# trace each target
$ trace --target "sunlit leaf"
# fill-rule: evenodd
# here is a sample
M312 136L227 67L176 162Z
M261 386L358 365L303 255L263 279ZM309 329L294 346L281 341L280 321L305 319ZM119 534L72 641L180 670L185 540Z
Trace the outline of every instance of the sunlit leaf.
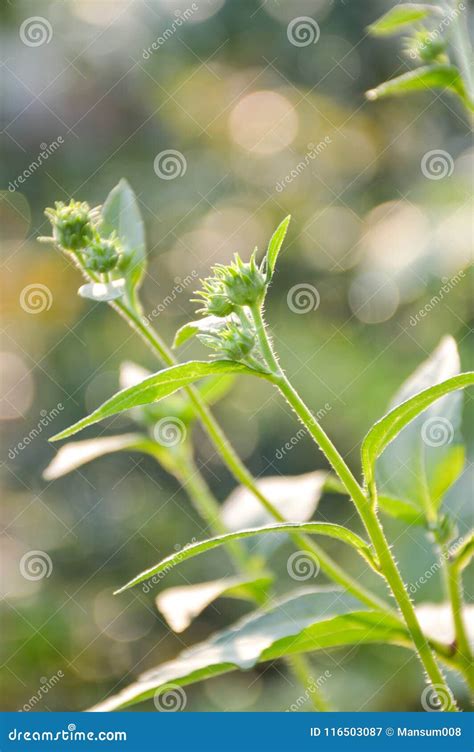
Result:
M447 488L447 477L444 473L441 482L436 470L456 444L461 415L462 394L453 393L474 383L474 372L448 377L459 370L459 363L455 341L446 337L433 354L403 386L394 399L394 408L383 418L374 425L365 438L362 447L362 463L366 482L370 486L375 478L375 461L382 455L377 464L377 480L381 493L416 504L421 509L426 509L427 499L432 508L434 498L438 506L441 500L435 496Z
M197 334L214 334L227 325L227 323L230 319L234 320L234 316L223 317L211 316L207 316L200 319L188 322L178 329L175 335L173 343L173 348L177 348L193 337Z
M88 416L51 438L54 441L66 438L91 425L114 415L134 407L157 402L166 397L204 377L229 373L254 375L265 379L265 375L242 364L229 361L193 361L165 369L145 379L141 382L129 388L120 391L104 403Z
M99 282L86 283L78 289L78 293L81 297L93 300L97 302L106 302L120 298L124 295L126 287L125 279L117 279L105 283Z
M437 64L433 64L418 68L381 84L375 88L370 90L366 94L367 98L372 101L388 96L401 95L413 92L428 91L435 89L447 90L459 96L467 107L472 110L474 106L467 95L463 79L459 71L455 66Z
M135 586L140 583L174 567L189 559L224 545L235 540L239 540L256 536L271 535L282 533L297 533L326 536L334 538L351 546L373 567L374 561L371 549L368 543L358 535L344 527L330 523L312 522L304 523L278 523L268 526L229 533L206 540L191 544L164 559L157 564L141 573L115 592L117 594Z
M199 614L216 599L223 596L242 600L259 601L272 581L271 577L246 578L242 577L229 577L192 585L169 588L160 593L156 598L157 607L173 630L178 633L184 631Z
M295 476L270 476L256 481L256 485L265 497L271 499L273 505L284 518L297 522L303 522L310 519L316 509L329 476L327 471L317 471ZM264 508L252 492L240 485L231 493L222 506L221 511L221 517L228 531L237 531L242 529L259 527L269 524L274 521L272 516ZM258 551L268 553L285 541L285 536L275 536L262 537L256 541L251 541L252 551Z
M438 14L440 9L432 5L427 4L407 3L401 3L396 5L379 18L379 19L367 27L369 32L375 36L386 36L398 33L405 30L405 27L421 20L432 14Z
M291 217L289 214L279 225L272 236L269 243L265 259L266 267L267 280L270 280L273 274L278 256L287 232Z
M146 246L144 226L137 200L134 192L126 180L122 179L110 192L102 208L102 217L101 232L107 236L115 231L124 249L125 253L119 268L126 280L127 291L133 303L135 292L140 284L146 269Z
M378 501L380 508L388 514L412 525L425 525L426 521L424 516L416 506L402 499L382 494L378 496Z
M410 642L408 635L395 617L387 613L358 610L354 600L340 592L323 588L308 588L278 601L270 608L259 611L239 621L228 629L219 632L204 642L184 651L176 658L142 675L137 682L92 709L96 711L107 711L134 704L154 696L158 689L170 683L183 686L240 668L248 670L258 663L277 659L283 656L332 648L347 645L359 645L378 642L409 646Z

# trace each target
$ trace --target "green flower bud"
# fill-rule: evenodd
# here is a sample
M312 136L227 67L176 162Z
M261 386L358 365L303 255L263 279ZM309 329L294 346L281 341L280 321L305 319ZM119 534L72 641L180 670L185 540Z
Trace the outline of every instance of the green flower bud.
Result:
M231 314L235 311L235 307L229 299L224 286L221 281L215 278L208 278L204 280L201 280L203 287L202 291L197 291L197 295L201 296L202 300L198 299L193 302L203 303L205 306L196 312L206 315L221 317L225 317Z
M104 238L97 236L86 249L85 268L91 271L103 274L113 270L117 265L119 261L121 253L121 245L119 241L116 237Z
M430 32L426 28L417 32L411 37L406 40L406 52L410 58L419 60L423 62L444 62L446 59L445 50L446 52L446 43L440 35L436 32Z
M227 266L223 266L219 265L215 267L216 276L221 282L229 300L237 306L241 306L246 305L250 306L260 302L263 296L265 288L265 277L257 265L255 259L256 253L254 250L249 263L243 262L239 255L235 253L235 258L231 265Z
M71 200L68 206L62 202L56 202L54 209L50 208L46 209L45 213L51 223L53 231L53 237L57 244L67 251L77 252L87 247L94 237L94 222L95 216L88 203Z
M219 357L226 359L238 361L244 360L246 356L250 354L254 347L256 342L255 333L247 329L244 330L240 323L231 321L225 327L221 329L215 334L205 334L197 335L199 340L216 351Z

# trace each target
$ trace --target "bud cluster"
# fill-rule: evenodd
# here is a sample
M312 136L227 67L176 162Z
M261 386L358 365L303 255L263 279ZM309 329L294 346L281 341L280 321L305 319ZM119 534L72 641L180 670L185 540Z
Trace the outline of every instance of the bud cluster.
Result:
M198 339L216 352L218 357L250 363L255 367L262 367L254 324L246 313L245 308L260 305L264 297L266 286L265 274L256 262L256 249L252 254L249 262L244 262L239 255L235 253L234 260L228 265L219 264L213 267L213 276L202 280L202 289L196 293L200 297L195 301L203 306L197 311L204 316L222 318L222 326L214 326L207 331L202 331L197 335Z
M53 237L45 240L52 240L64 251L76 254L85 269L91 272L106 274L116 268L124 251L115 233L108 238L101 236L98 227L100 216L99 208L91 208L88 203L71 200L68 205L61 202L55 202L55 208L46 208L45 213L52 225Z
M406 53L410 58L418 60L424 63L444 63L448 61L446 52L447 44L438 31L433 31L423 28L405 40L405 45Z

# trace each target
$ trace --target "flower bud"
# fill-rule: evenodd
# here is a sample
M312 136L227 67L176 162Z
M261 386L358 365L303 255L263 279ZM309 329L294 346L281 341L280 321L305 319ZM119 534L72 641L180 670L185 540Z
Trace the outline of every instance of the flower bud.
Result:
M121 247L119 240L113 236L109 238L104 238L97 236L86 249L85 268L91 271L103 274L113 270L117 265L120 257Z
M220 357L231 360L239 361L244 360L246 356L250 354L255 345L256 341L254 332L248 329L245 329L237 322L230 321L225 327L221 329L215 334L205 334L197 335L202 342L216 351Z
M93 238L94 234L94 212L86 202L79 202L71 200L68 206L62 202L56 202L54 209L50 208L46 209L45 213L51 223L53 230L53 237L57 244L66 250L76 252L82 250L89 245Z
M238 306L246 305L250 306L260 302L263 296L265 288L265 277L257 265L254 252L252 255L249 263L244 263L237 253L231 265L227 266L215 266L216 277L221 281L228 298L232 303Z
M213 277L202 280L203 289L195 293L202 298L194 301L201 303L205 306L197 311L198 313L223 318L233 313L235 309L228 297L224 286L220 280Z

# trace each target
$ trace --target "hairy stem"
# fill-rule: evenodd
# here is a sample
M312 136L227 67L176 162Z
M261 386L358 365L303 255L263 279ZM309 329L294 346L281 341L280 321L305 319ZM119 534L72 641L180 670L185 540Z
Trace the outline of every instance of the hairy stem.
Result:
M451 605L452 614L455 634L455 657L464 676L472 692L474 692L474 676L472 659L473 659L472 653L464 621L463 612L463 595L462 574L455 562L451 561L447 545L441 546L441 553L443 568L443 576L445 589Z
M291 667L294 674L308 694L314 709L319 712L329 712L331 708L320 688L316 684L313 677L310 672L310 669L306 661L301 661L302 655L295 655L288 658L288 663Z
M351 497L366 529L379 561L381 571L389 586L415 645L417 653L425 671L435 691L439 689L444 710L455 711L457 707L444 677L436 661L430 646L420 627L414 608L406 589L375 510L375 505L371 504L352 472L330 439L289 381L279 365L266 330L261 308L256 306L251 309L262 351L273 374L273 381L322 451Z

